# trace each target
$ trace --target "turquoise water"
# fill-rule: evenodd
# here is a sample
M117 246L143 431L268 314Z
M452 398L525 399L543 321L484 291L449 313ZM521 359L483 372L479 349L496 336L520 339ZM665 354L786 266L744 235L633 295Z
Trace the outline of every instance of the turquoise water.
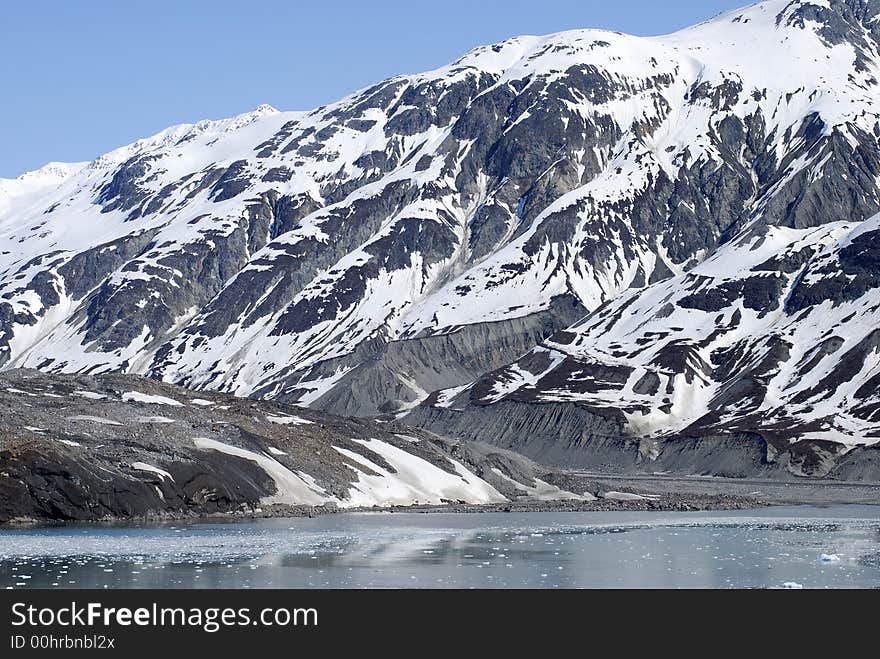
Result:
M338 514L314 518L276 519L242 522L145 525L60 526L0 531L0 588L676 588L839 588L880 588L880 506L833 506L829 507L778 507L758 510L697 513L638 512L435 514L401 513Z

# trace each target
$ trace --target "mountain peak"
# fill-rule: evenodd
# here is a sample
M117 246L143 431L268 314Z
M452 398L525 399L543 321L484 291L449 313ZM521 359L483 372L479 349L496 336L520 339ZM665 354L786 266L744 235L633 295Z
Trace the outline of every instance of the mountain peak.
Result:
M252 112L262 115L269 114L276 114L280 112L277 109L271 105L267 104L259 104Z

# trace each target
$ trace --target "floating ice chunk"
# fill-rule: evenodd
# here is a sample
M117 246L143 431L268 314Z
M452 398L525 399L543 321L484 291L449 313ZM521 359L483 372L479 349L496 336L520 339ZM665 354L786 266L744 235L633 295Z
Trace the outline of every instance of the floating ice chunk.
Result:
M803 589L803 585L796 582L785 582L782 587L784 589L793 589L798 590Z
M832 554L820 553L817 558L818 562L823 563L831 563L838 562L842 559L836 554Z

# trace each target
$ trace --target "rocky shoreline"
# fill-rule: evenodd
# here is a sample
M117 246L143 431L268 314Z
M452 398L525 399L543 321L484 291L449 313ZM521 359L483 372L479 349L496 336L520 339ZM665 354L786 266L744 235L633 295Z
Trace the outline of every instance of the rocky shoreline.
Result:
M128 517L109 517L92 520L63 521L28 518L16 518L0 524L0 529L8 529L37 526L160 523L178 521L202 522L219 521L242 521L258 519L312 517L337 514L392 513L422 513L427 514L450 513L462 514L501 513L590 512L625 511L647 511L670 512L681 511L740 510L771 506L769 502L754 498L726 495L699 495L677 496L667 495L656 499L616 500L611 499L534 501L526 500L492 504L480 504L452 503L441 505L379 506L344 509L332 506L297 506L279 505L248 511L235 511L200 514L194 512L153 514Z
M314 506L277 504L206 513L189 510L181 512L176 511L119 517L108 516L90 520L52 520L21 517L0 523L0 530L36 526L68 525L143 524L174 522L251 521L257 519L311 517L344 514L438 514L607 512L611 511L630 512L636 511L685 512L741 510L787 505L880 504L880 483L860 484L833 481L811 482L778 482L704 477L642 476L603 474L594 481L586 481L597 476L572 473L556 475L585 485L591 482L598 495L593 499L536 500L527 498L490 504L471 504L458 501L435 505L419 504L341 508L332 504ZM755 487L762 489L749 495L740 493ZM633 498L614 498L621 495Z
M515 513L575 512L642 511L675 512L687 512L721 510L740 510L771 506L771 503L758 499L725 495L700 495L683 497L669 496L654 499L628 500L613 500L599 499L592 501L575 501L571 500L549 501L516 501L505 504L449 504L445 506L411 506L403 508L382 509L376 512L461 513L465 514L480 513Z

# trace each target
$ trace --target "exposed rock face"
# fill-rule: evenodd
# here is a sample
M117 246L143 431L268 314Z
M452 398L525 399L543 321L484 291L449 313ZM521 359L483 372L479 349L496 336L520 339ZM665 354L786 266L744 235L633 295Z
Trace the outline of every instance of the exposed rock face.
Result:
M343 414L364 416L393 413L412 407L432 391L469 382L488 371L523 354L542 339L581 316L584 310L573 298L561 297L552 301L549 310L523 317L500 321L467 325L453 332L391 342L375 341L362 344L352 358L348 356L323 362L303 377L310 380L331 377L353 360L357 367L345 373L329 391L313 403L313 407L336 410ZM300 392L292 392L276 398L297 400ZM265 392L258 389L253 395L260 396Z
M769 0L672 35L647 39L589 29L513 40L474 50L449 66L423 74L393 78L309 113L287 113L264 107L232 119L175 127L84 164L52 167L0 184L0 365L69 373L129 372L197 389L273 399L351 415L401 414L442 432L526 447L531 455L588 464L590 452L613 464L672 456L670 440L760 437L791 474L833 473L847 448L872 444L880 437L877 358L878 212L880 208L880 65L877 0ZM634 450L642 440L658 443L652 450ZM557 416L566 434L552 433Z
M91 520L142 517L178 517L219 513L294 512L302 510L445 503L496 504L529 497L592 500L592 494L567 492L536 477L548 478L546 470L515 454L482 444L445 440L420 430L345 418L286 405L214 394L204 395L139 377L123 375L79 376L44 375L35 371L11 370L0 375L0 524L16 519Z
M880 480L875 451L865 449L880 440L880 292L874 253L880 245L880 215L859 224L838 222L808 229L764 227L743 233L687 273L626 294L539 345L513 364L478 378L468 386L435 393L406 418L408 422L457 437L483 438L553 464L742 476L786 474Z

